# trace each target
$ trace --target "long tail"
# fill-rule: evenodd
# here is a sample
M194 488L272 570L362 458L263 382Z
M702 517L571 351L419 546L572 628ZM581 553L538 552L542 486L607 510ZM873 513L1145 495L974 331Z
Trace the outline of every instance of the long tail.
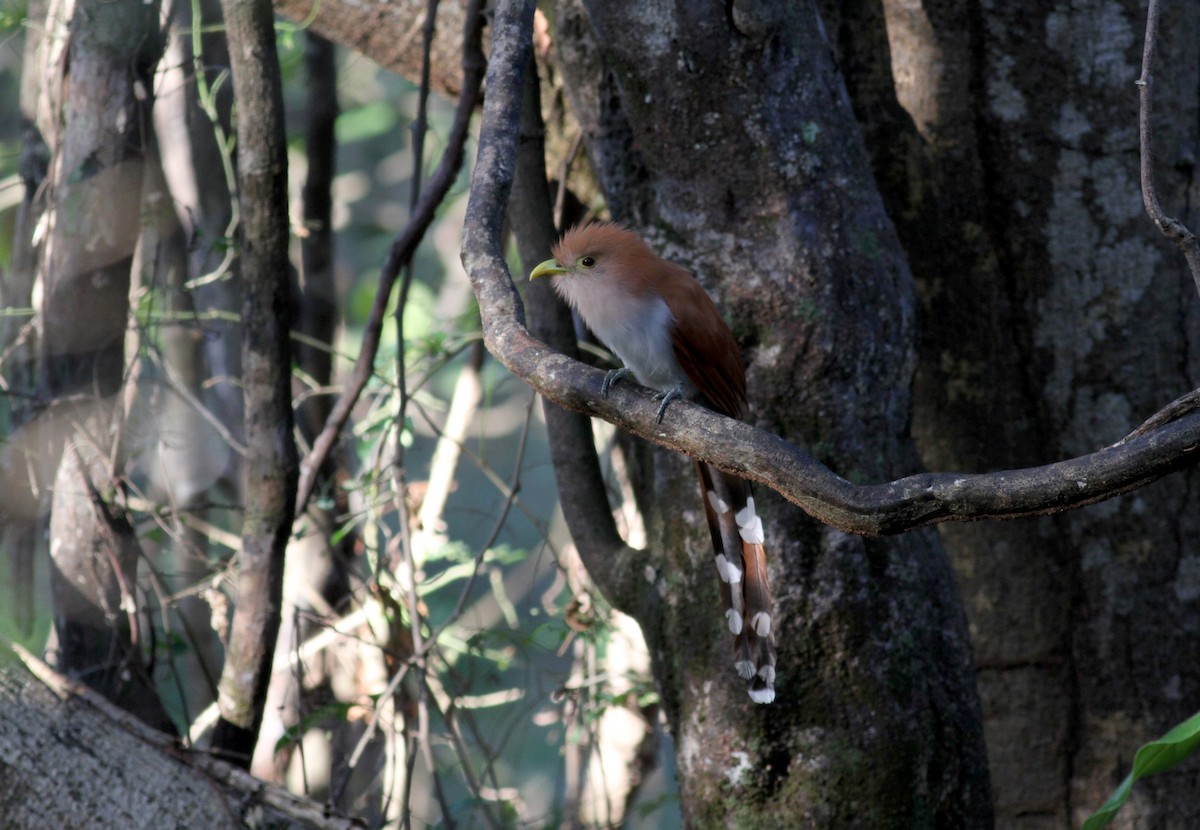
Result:
M706 516L711 535L728 627L734 637L734 660L737 673L749 683L749 695L756 703L771 703L774 699L776 652L773 636L772 599L763 544L763 526L756 513L750 482L728 475L703 462L696 462L703 489Z

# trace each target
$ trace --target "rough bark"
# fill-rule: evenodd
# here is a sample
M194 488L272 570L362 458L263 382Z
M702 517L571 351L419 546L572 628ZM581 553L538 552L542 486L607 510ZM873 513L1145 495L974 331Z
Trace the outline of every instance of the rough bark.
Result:
M241 207L240 258L244 289L242 371L245 408L244 516L237 574L237 598L219 691L221 717L214 734L214 749L248 766L260 724L270 676L275 642L279 627L285 550L292 525L298 471L290 393L287 179L287 168L280 70L276 54L272 12L268 0L225 0L222 4L228 31L235 97L241 112L237 125L239 203Z
M136 576L141 550L130 518L120 503L108 460L102 451L110 422L103 409L76 413L71 441L63 453L53 485L50 526L51 556L50 586L56 635L51 646L56 665L87 683L109 699L161 731L173 731L173 726L160 702L145 663L137 618Z
M1144 12L1139 3L927 3L842 3L838 39L878 176L921 287L924 318L914 426L926 463L935 468L988 469L1073 454L1085 445L1114 440L1172 396L1196 385L1195 340L1198 301L1182 260L1143 216L1137 178L1137 92ZM1196 489L1190 478L1164 481L1115 502L1049 520L941 528L962 580L978 661L998 819L1004 828L1076 827L1125 773L1135 746L1192 712L1200 679L1188 659L1197 595L1187 540L1195 533ZM1168 5L1158 72L1158 177L1166 202L1177 210L1194 199L1199 15L1192 5ZM1132 810L1155 827L1194 826L1197 776L1184 770L1141 791Z
M877 477L908 469L914 454L904 440L911 352L911 284L881 205L864 175L865 158L815 17L769 8L730 20L713 9L672 10L643 3L589 6L590 21L559 7L558 42L592 158L615 213L646 230L662 252L692 264L725 306L748 352L752 396L764 424L806 437L842 468ZM676 736L684 816L695 826L744 825L985 826L990 810L966 635L948 564L928 532L878 544L819 529L775 498L763 498L781 613L781 697L771 708L754 708L729 668L727 635L719 618L705 532L689 465L677 456L658 453L643 485L652 539L643 572L667 597L657 627L647 629L665 709ZM493 146L482 139L472 204L477 209L494 187ZM490 75L485 124L502 110L499 70ZM492 66L499 65L501 19L516 12L507 3L498 12ZM466 261L474 277L482 262L474 257L470 212ZM820 171L804 138L821 141ZM713 158L746 160L738 169L711 163ZM644 605L629 608L645 625ZM491 294L479 282L482 308ZM812 315L796 315L797 300Z
M140 223L150 73L163 45L157 36L157 3L84 1L52 3L47 12L38 126L52 153L46 184L46 232L40 255L41 304L38 310L40 388L46 402L74 399L65 432L48 431L60 444L33 442L30 429L22 440L27 450L44 451L59 464L54 480L50 527L51 581L54 629L50 647L60 670L95 681L102 692L156 726L170 726L144 669L134 616L138 544L119 502L122 429L111 401L122 385L131 270Z
M420 78L424 52L422 33L428 5L427 0L370 0L366 2L344 2L340 0L275 0L275 10L296 22L310 26L314 32L363 54L385 68L415 81ZM445 0L437 5L435 36L430 54L431 89L449 97L457 97L463 86L464 76L460 35L467 17L468 0Z
M559 38L567 70L601 71L608 95L576 98L589 148L615 215L649 231L663 252L687 261L722 303L746 354L755 419L778 434L798 436L849 479L888 477L911 470L914 455L907 437L915 294L891 225L872 186L860 140L814 6L733 4L731 17L658 5L586 4L598 51L580 55L585 39ZM744 705L729 712L728 690L741 691L726 671L721 693L709 685L727 660L718 624L708 624L716 648L701 650L707 661L680 645L711 616L711 576L703 530L678 507L698 498L687 464L659 453L644 485L665 582L695 600L676 602L653 640L658 676L676 732L685 815L697 826L723 824L729 782L739 794L737 812L756 825L789 817L802 825L830 821L846 826L985 826L990 809L965 628L949 566L933 534L923 533L875 544L817 527L773 496L762 496L780 608L781 702L769 717ZM821 759L819 771L779 762L798 754ZM577 74L570 91L590 89ZM736 165L713 164L716 158L740 160Z
M990 177L987 197L996 208L993 226L1026 341L1025 384L1051 453L1071 453L1086 441L1107 439L1155 409L1163 398L1196 385L1197 297L1181 258L1144 217L1137 183L1136 92L1144 11L1136 1L1084 4L982 4L982 116L987 139L980 148ZM1200 498L1194 472L1095 509L1072 513L1043 528L1041 545L1057 573L1020 581L1013 592L1053 592L1060 580L1069 580L1070 624L1061 628L1051 619L1026 631L1035 647L1065 656L1065 667L1047 697L1070 700L1061 764L1063 792L1054 805L1060 826L1073 826L1105 800L1115 781L1124 776L1134 748L1194 711L1200 685L1196 662L1182 657L1193 650L1199 593L1194 545ZM1199 14L1195 4L1172 5L1159 75L1160 186L1168 204L1182 205L1195 196L1194 157L1197 140ZM1200 779L1194 766L1153 782L1139 793L1127 822L1139 813L1151 826L1190 827L1200 821ZM1015 704L1001 690L993 695L1004 710Z
M298 434L309 444L328 418L332 398L319 392L332 384L334 338L339 319L333 269L332 191L336 150L334 127L338 111L335 45L320 36L309 34L305 44L307 87L305 125L307 170L302 191L304 234L301 240L302 267L292 297L295 308L295 330L309 339L295 345L296 362L304 381L293 379ZM347 534L339 545L332 542L340 516L349 511L347 492L334 481L339 469L333 456L326 460L318 486L334 506L310 503L294 540L288 545L280 629L275 648L276 655L292 654L317 627L314 620L342 605L349 591L347 569L354 542L354 534ZM262 724L250 771L264 780L284 784L296 744L287 740L278 751L279 741L300 723L305 703L301 672L287 666L273 671L264 708Z
M95 694L72 688L65 678L49 676L50 689L18 668L0 670L0 812L10 830L32 830L53 827L87 830L117 827L128 828L300 828L344 830L357 825L333 814L328 808L265 784L218 760L182 752L170 738L113 713Z

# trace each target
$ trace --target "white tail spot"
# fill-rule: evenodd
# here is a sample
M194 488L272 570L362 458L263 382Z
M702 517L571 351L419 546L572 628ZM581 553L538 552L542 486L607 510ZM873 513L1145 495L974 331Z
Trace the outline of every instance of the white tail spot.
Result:
M750 544L764 544L763 526L761 520L756 514L754 500L751 496L744 507L736 513L735 519L741 537L744 542Z
M723 499L718 496L714 490L707 490L707 496L710 504L717 513L722 514L729 512L729 506Z
M727 561L728 573L728 577L727 581L732 584L739 584L742 580L742 571L736 564Z
M719 575L722 581L728 583L730 582L729 571L729 563L727 558L722 552L716 556L716 563Z
M716 555L716 562L719 575L723 582L734 584L741 583L743 575L741 569L727 558L723 553Z
M737 512L735 519L738 525L743 527L756 517L755 503L753 497L749 497L745 506Z
M773 687L767 686L766 688L760 689L749 689L749 695L754 702L760 704L768 704L773 702L775 698L775 692Z
M771 619L768 613L760 611L753 616L751 620L751 626L757 635L762 638L766 638L770 635L771 627Z
M745 660L735 662L735 668L740 677L746 680L751 679L755 674L754 664L752 662Z
M739 525L739 533L744 543L764 545L764 535L763 526L760 518L754 515L748 524L743 525Z
M726 612L728 626L732 634L737 635L741 633L743 626L743 620L741 614L733 609L728 609Z
M758 675L768 686L772 686L776 678L776 672L774 666L768 665L763 665L758 671Z

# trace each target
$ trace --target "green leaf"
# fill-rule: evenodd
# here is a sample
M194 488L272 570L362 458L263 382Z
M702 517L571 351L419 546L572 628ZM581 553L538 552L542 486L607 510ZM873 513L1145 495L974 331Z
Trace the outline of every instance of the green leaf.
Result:
M1129 797L1134 782L1141 778L1171 769L1192 755L1200 744L1200 711L1172 729L1161 738L1146 744L1137 751L1131 772L1112 794L1103 806L1083 823L1081 830L1098 830L1108 825Z
M391 132L397 123L397 116L393 105L385 100L343 111L334 123L338 145L369 139Z
M298 744L306 731L328 720L345 720L354 703L334 701L320 707L301 718L299 722L287 728L284 733L277 741L273 751L277 752L284 748Z

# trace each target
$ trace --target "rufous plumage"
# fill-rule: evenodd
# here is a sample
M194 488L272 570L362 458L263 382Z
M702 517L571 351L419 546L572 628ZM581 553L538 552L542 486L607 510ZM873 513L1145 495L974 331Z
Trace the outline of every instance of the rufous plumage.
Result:
M534 267L529 279L549 276L557 293L577 312L587 326L623 363L624 368L608 372L601 390L606 396L612 384L630 373L642 384L656 390L661 403L655 419L661 421L671 401L683 397L730 417L743 418L747 407L745 374L737 341L708 294L686 268L657 256L639 236L616 224L599 223L575 227L552 249L553 258ZM761 704L774 701L775 661L772 609L762 523L757 515L750 481L726 474L705 462L696 462L728 626L734 637L734 663L739 676L748 681L750 698Z

